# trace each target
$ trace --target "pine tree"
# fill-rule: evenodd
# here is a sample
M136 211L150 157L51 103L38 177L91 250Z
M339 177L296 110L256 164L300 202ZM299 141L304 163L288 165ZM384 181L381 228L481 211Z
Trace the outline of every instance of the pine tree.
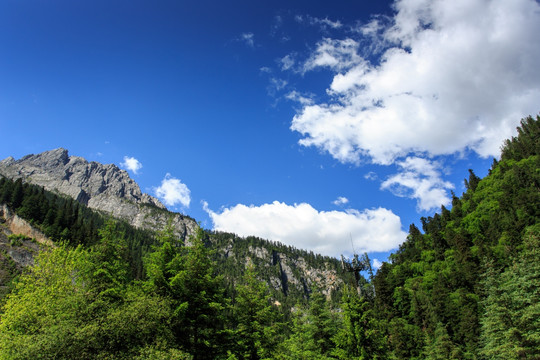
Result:
M259 360L257 359L271 358L273 352L276 347L279 334L278 331L278 314L271 302L267 285L257 279L253 266L248 266L242 279L242 284L237 285L237 290L234 307L234 318L237 325L234 331L235 353L240 359Z
M225 350L221 346L224 342L224 313L227 306L227 301L224 295L223 278L215 275L215 269L210 252L205 246L203 240L205 235L203 230L199 228L195 237L189 239L190 246L182 246L182 242L174 237L170 224L161 234L160 238L161 246L153 253L149 255L147 262L148 286L150 291L154 291L170 301L173 314L171 325L177 344L186 351L193 355L194 359L212 359Z
M284 344L282 351L284 359L303 359L308 360L313 359L317 359L321 360L330 358L332 350L334 346L333 339L337 333L339 322L337 316L331 312L328 302L325 297L321 292L318 291L313 293L310 299L309 308L302 311L298 311L293 320L293 327L291 335Z
M335 338L336 348L333 353L340 359L356 359L360 360L377 359L386 359L386 340L373 306L364 296L360 297L354 288L348 287L343 294L342 306L344 327L340 330Z

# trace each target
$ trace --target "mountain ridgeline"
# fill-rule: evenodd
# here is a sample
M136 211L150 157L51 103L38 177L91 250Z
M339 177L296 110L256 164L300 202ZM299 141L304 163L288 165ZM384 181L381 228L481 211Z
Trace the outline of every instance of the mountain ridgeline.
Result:
M367 254L342 265L353 273L344 274L336 260L253 237L241 238L231 234L205 231L189 225L193 219L166 211L155 199L145 197L125 173L112 165L105 166L70 157L61 149L16 160L9 158L0 163L0 274L5 278L16 276L24 265L35 264L1 289L4 295L0 312L0 359L292 359L540 359L540 116L522 119L517 136L504 142L500 161L495 160L487 176L481 180L471 169L465 182L467 190L462 196L453 196L451 208L421 219L421 229L411 224L407 239L374 275ZM123 197L112 202L134 210L149 209L159 215L150 220L140 215L137 223L122 221L117 209L101 205L120 193ZM71 169L87 169L85 177ZM41 166L44 157L54 166Z

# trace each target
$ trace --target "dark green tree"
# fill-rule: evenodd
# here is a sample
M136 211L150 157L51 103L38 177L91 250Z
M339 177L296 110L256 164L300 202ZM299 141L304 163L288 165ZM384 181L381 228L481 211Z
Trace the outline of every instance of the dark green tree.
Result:
M224 295L223 280L221 276L216 276L214 264L210 252L205 246L203 240L205 235L203 230L199 228L195 237L190 237L188 246L183 246L182 242L175 238L172 232L172 227L168 226L160 235L161 246L153 253L149 255L147 262L148 284L149 289L168 299L172 307L173 316L171 320L171 328L180 347L193 355L194 359L214 359L225 350L221 345L225 342L224 317L227 301Z
M233 335L234 345L234 352L237 358L253 360L272 358L280 336L279 331L278 313L274 305L272 305L267 285L263 282L257 279L253 266L248 266L242 279L242 283L236 287L236 292L234 308L234 320L236 324Z
M342 301L343 319L343 328L339 331L334 340L336 345L333 355L340 359L356 359L360 360L377 359L383 359L387 358L386 340L384 330L381 326L381 322L377 319L374 307L365 296L359 296L356 289L349 287L344 292Z

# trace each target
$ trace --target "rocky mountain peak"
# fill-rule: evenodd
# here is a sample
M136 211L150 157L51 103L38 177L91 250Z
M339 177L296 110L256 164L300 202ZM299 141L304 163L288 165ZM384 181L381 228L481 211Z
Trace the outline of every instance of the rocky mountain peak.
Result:
M129 175L126 171L119 168L113 164L103 164L96 162L88 162L85 158L74 156L69 156L67 149L59 148L38 154L27 155L17 161L11 157L0 161L0 174L14 180L20 178L27 182L42 186L48 190L67 195L91 208L103 211L124 220L138 227L155 229L160 227L161 220L156 222L156 214L171 218L173 225L178 225L177 234L182 237L191 234L191 230L196 227L196 222L190 219L188 226L183 219L188 219L179 214L168 212L163 204L157 199L141 191L139 186ZM151 208L155 210L150 217Z

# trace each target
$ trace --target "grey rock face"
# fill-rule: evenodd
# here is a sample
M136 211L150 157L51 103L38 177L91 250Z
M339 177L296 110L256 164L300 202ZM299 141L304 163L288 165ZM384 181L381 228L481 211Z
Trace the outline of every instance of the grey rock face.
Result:
M112 164L105 165L95 162L89 162L81 157L69 156L66 149L61 148L34 155L28 155L18 160L10 157L0 161L0 174L14 180L20 178L27 182L42 186L49 191L54 191L71 197L93 209L99 210L126 221L136 227L156 230L164 227L168 221L172 222L176 235L183 239L194 233L197 225L195 221L180 214L169 212L159 200L147 194L142 193L138 185L125 171Z

